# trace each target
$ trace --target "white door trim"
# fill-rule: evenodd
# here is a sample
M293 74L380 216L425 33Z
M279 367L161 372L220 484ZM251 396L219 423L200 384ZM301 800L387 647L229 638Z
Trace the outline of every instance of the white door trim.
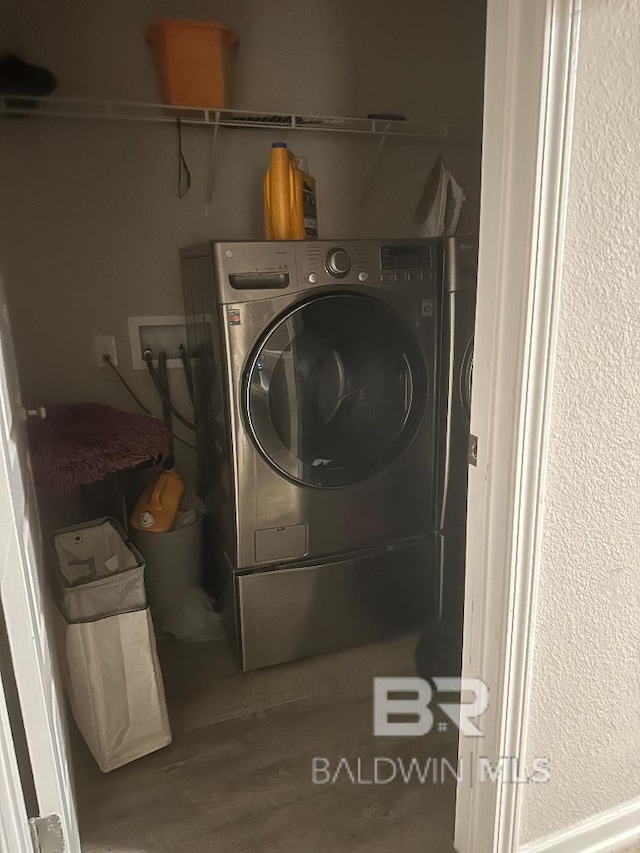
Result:
M31 841L28 819L14 746L13 737L1 674L0 675L0 853L29 853L34 850Z
M491 706L482 718L484 738L460 738L460 753L465 771L459 785L456 818L456 848L462 853L512 853L517 850L521 785L483 782L474 777L480 755L495 762L502 756L524 757L536 584L549 410L554 358L558 286L561 267L573 107L580 0L488 0L488 10L478 300L471 430L478 438L478 467L470 469L463 676L484 678L491 690Z
M80 853L80 840L67 749L62 690L54 660L47 580L43 560L43 550L28 458L25 413L21 403L11 330L3 283L0 277L0 510L0 544L4 553L0 567L0 593L31 767L38 808L37 818L58 820L60 828L51 831L65 840L68 853Z

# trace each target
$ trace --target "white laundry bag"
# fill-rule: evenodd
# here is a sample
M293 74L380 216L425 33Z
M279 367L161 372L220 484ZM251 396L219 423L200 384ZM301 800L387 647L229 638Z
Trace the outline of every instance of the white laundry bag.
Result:
M74 719L101 770L106 773L172 742L162 679L144 583L144 564L140 553L126 538L116 520L106 518L56 532L53 537L57 560L55 591L59 613L58 628L64 681Z

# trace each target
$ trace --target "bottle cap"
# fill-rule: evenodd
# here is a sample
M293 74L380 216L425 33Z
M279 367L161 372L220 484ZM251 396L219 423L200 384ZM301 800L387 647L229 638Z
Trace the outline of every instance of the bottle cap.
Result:
M283 142L276 142L272 143L272 148L287 148L287 143Z

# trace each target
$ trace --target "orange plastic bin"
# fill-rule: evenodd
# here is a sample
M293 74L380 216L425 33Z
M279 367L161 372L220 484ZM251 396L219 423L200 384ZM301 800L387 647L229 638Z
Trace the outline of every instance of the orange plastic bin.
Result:
M215 22L164 19L158 21L148 28L146 35L147 41L153 49L160 77L163 98L166 104L224 109L232 107L232 75L234 62L239 44L238 36L222 24Z

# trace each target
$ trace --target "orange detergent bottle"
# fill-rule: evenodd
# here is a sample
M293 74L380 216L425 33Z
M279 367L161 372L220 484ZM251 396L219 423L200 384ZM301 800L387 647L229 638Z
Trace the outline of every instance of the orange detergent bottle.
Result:
M296 158L284 142L277 142L272 145L270 163L264 179L264 216L265 240L294 240L317 239L318 235L317 204L316 199L316 180L308 174L304 158Z
M185 489L183 480L173 466L173 462L167 461L163 466L163 470L155 481L149 485L137 501L135 508L130 519L131 527L149 532L162 533L167 532L172 526L176 518Z

